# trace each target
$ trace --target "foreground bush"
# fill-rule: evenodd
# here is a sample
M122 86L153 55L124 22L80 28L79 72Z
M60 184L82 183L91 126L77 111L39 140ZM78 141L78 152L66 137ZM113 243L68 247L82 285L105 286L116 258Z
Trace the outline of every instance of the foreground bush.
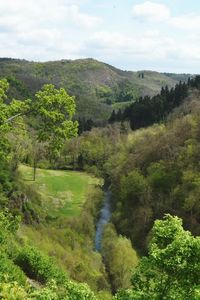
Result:
M15 261L17 265L21 267L23 271L27 274L27 276L38 281L42 283L46 283L50 280L53 279L58 283L64 283L67 278L67 276L65 272L60 268L55 265L52 259L42 254L37 250L34 247L26 246L20 251Z

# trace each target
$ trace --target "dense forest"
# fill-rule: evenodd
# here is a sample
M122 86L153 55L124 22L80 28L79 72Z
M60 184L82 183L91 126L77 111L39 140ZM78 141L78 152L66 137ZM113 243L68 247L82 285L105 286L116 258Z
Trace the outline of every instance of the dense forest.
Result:
M180 75L175 83L169 73L162 75L169 78L172 84L167 86L159 83L160 93L155 89L153 93L133 95L133 85L128 81L118 82L118 98L113 94L114 101L104 104L111 107L113 102L132 101L125 109L111 112L104 119L105 123L98 127L89 116L76 115L76 102L80 105L77 95L73 96L78 88L69 89L69 95L60 82L63 74L51 73L51 62L46 65L30 63L23 61L1 60L4 79L0 80L0 247L0 299L53 299L80 300L187 299L200 299L200 277L199 273L200 261L200 207L199 203L200 191L199 165L200 141L200 75L189 79ZM109 223L105 225L100 253L94 249L94 240L97 222L103 202L105 188L111 192L111 205L112 215ZM106 65L102 66L123 77L136 76L138 81L145 80L149 73L125 74ZM37 90L31 90L25 83L30 74L35 80ZM59 64L82 69L83 61L74 67L71 62L64 61ZM108 93L105 87L101 87L95 95ZM80 130L81 122L80 117L84 119L87 126ZM92 61L92 68L100 67L96 61ZM24 96L16 99L18 91ZM69 185L68 190L64 190L64 185ZM20 64L23 64L23 78Z

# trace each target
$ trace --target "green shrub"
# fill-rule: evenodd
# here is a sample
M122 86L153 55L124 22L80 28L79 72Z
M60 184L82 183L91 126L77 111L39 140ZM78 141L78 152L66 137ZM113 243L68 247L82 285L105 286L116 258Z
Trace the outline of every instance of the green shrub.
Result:
M27 274L27 276L38 281L42 283L46 283L52 279L53 279L58 283L63 283L67 278L66 272L65 274L61 269L55 265L53 260L47 256L46 256L42 254L37 250L34 247L26 246L24 247L23 247L18 256L17 256L15 261L17 265L21 267L23 271Z
M6 256L2 255L0 257L0 282L6 281L5 280L5 278L8 278L10 282L11 281L16 281L23 285L24 285L26 281L26 277L22 270L17 266L9 259Z
M66 295L64 299L69 300L97 300L97 299L94 294L90 289L88 285L86 284L79 284L71 281L67 281L65 284L66 291Z
M44 288L40 289L38 289L34 291L30 294L31 298L31 299L40 300L57 300L62 299L64 300L64 297L60 298L59 294L59 289L55 282L56 281L50 281Z
M30 299L27 293L23 287L19 286L17 282L0 282L0 298L3 300L25 300Z

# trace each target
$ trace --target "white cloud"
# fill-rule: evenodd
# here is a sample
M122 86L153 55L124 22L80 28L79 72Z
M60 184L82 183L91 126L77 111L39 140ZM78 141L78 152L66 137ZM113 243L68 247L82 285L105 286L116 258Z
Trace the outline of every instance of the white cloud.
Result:
M134 5L132 9L132 13L133 17L138 18L145 20L152 21L165 21L169 19L170 17L170 12L169 8L165 5L164 4L160 4L148 1L145 2L141 4Z
M101 18L92 15L82 11L81 8L81 4L86 0L5 0L0 0L0 56L8 56L21 58L45 60L50 59L73 58L81 56L79 52L81 45L80 39L101 23Z
M200 29L200 15L190 14L188 15L184 15L173 17L170 20L170 24L175 27L181 29L188 30L192 30L199 31Z
M134 5L132 9L132 16L135 18L144 22L150 22L151 24L159 22L161 22L165 23L165 25L169 26L169 25L177 29L188 30L192 30L199 31L200 29L200 15L196 14L189 14L183 15L173 16L169 8L165 5L148 1L141 4L135 5Z
M169 48L176 48L176 42L172 38L163 36L158 31L154 30L146 30L141 37L140 33L134 33L131 35L125 35L121 33L117 32L112 32L102 31L94 33L88 40L85 45L89 48L93 48L100 52L104 51L106 52L117 53L121 55L125 55L125 53L134 54L141 56L151 54L151 57L165 56Z
M127 35L117 32L100 31L95 33L85 42L83 52L87 56L91 56L91 52L97 58L101 60L108 61L112 64L123 67L123 65L129 67L126 69L141 69L141 68L164 71L168 71L169 72L173 70L179 72L183 72L186 68L190 73L193 68L198 74L198 70L200 58L200 39L198 42L198 36L193 35L192 39L189 35L182 39L177 39L169 35L164 35L157 30L146 30L141 36L140 32Z
M76 5L72 5L69 7L68 16L69 18L77 24L82 25L86 27L90 28L101 23L101 18L94 16L89 15L87 14L81 13L78 6Z
M92 27L99 24L101 22L101 18L81 12L79 6L75 3L78 1L48 0L11 0L3 1L5 0L0 0L0 23L2 26L4 22L11 27L14 25L18 26L23 24L24 28L31 23L31 26L37 26L37 24L46 24L51 21L53 25L56 21L57 26L61 22L71 22L79 26Z

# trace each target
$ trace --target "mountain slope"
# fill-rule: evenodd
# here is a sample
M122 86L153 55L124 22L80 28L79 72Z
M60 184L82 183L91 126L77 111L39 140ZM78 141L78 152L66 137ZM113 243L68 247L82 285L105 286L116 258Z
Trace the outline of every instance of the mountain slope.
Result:
M106 119L110 114L111 109L111 104L117 102L134 101L137 97L147 95L151 96L157 94L160 90L162 86L166 86L173 87L181 79L184 81L188 79L189 75L185 74L178 75L174 74L167 74L150 71L130 72L132 71L123 71L109 65L93 59L64 60L48 62L31 62L24 60L5 58L0 58L0 77L7 77L11 86L10 97L22 98L26 98L33 95L45 83L52 83L58 86L63 87L71 94L76 96L77 105L79 117L92 118L98 120Z

